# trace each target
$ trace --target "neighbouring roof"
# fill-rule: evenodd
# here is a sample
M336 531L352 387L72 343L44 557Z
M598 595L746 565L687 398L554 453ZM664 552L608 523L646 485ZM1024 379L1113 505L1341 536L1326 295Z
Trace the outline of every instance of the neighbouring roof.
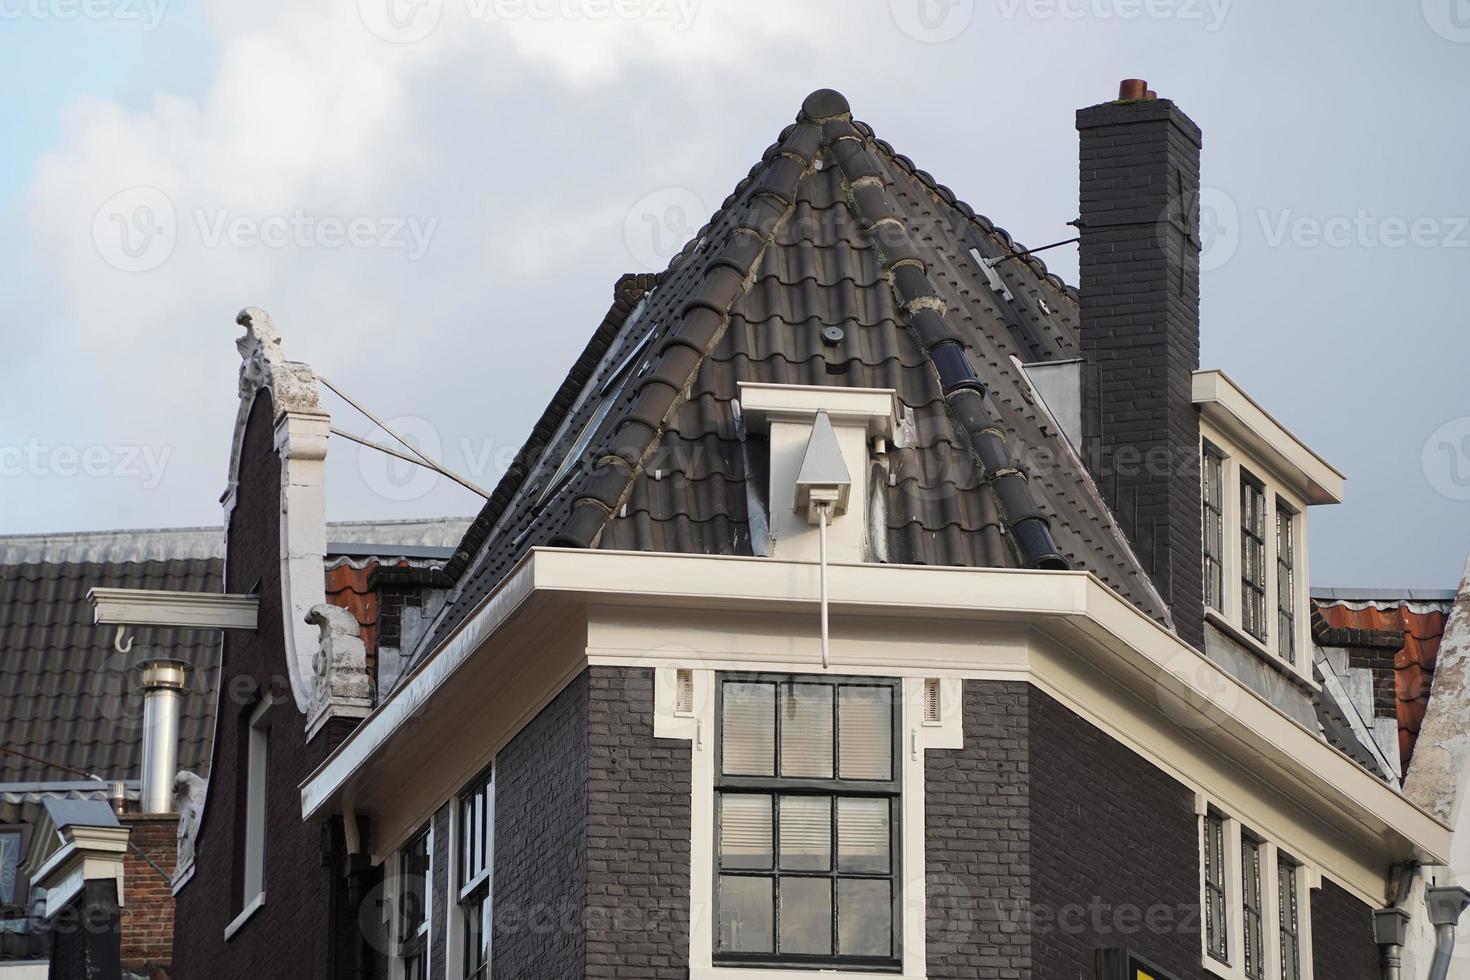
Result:
M0 753L0 785L18 784L0 796L0 823L30 819L36 803L47 798L105 795L105 785L86 793L85 772L109 781L136 779L140 763L142 703L136 673L142 661L162 655L188 661L193 667L181 706L179 766L201 772L208 766L220 635L209 630L132 629L133 647L126 656L113 650L113 630L95 625L86 594L93 586L215 592L222 590L223 533L217 527L0 536L0 745L34 758ZM380 562L397 565L443 556L462 536L468 519L334 523L328 527L329 554L325 569L330 600L360 613L367 573ZM371 630L376 618L363 622Z
M1089 570L1160 621L1169 616L1081 464L1041 410L1016 364L1078 356L1078 296L1032 256L1012 257L1022 247L851 116L841 95L825 90L808 97L799 116L661 276L621 279L608 315L446 569L458 582L447 609L419 653L431 650L487 595L530 547L543 544L721 555L761 554L767 490L763 444L740 424L738 382L894 388L905 412L902 441L891 449L889 475L853 474L873 481L881 512L880 559L895 563L1004 567L1039 564L1017 534L1039 522L1055 546L1045 563ZM956 371L984 392L979 412L962 419L949 400ZM975 258L1002 261L990 269Z
M1314 623L1314 639L1319 645L1347 648L1353 665L1371 669L1382 678L1375 714L1396 717L1402 770L1407 773L1431 695L1438 652L1455 593L1437 590L1312 589L1313 608L1321 623Z

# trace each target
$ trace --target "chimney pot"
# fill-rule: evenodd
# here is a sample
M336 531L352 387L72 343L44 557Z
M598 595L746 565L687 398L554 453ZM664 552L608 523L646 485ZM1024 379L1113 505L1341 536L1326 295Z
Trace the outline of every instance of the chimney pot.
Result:
M1147 100L1157 100L1157 94L1155 90L1151 89L1147 89L1144 98Z
M1147 81L1140 79L1125 79L1120 82L1118 101L1129 101L1143 99L1148 96L1148 90Z

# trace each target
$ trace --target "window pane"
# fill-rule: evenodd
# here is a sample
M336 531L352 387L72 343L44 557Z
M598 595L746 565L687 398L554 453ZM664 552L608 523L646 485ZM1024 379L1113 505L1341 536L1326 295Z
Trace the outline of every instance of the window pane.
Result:
M830 955L832 951L832 898L830 878L803 878L783 877L780 882L780 952L787 954L809 954Z
M847 779L887 780L892 778L892 688L886 687L848 686L839 688L839 761L840 777Z
M782 796L780 800L780 865L784 870L828 871L831 863L831 799L827 797L801 796Z
M12 904L19 890L21 851L21 834L17 831L0 833L0 905Z
M854 798L841 798L838 802L839 871L846 873L887 873L890 865L890 805L888 799Z
M829 778L833 776L833 689L830 685L791 684L781 687L781 772L783 776Z
M772 810L772 798L764 795L722 794L720 798L720 861L723 868L761 870L771 868L773 831Z
M775 751L775 684L728 682L723 685L723 726L721 747L724 773L734 775L773 775Z
M1206 913L1205 920L1208 953L1214 958L1224 963L1229 963L1229 954L1224 857L1224 821L1218 814L1211 813L1206 817L1205 826L1204 856L1206 887Z
M1242 909L1244 917L1244 967L1246 976L1258 980L1264 977L1263 924L1262 917L1261 846L1259 842L1244 837L1242 841L1242 880L1243 884Z
M892 920L893 912L890 897L890 883L886 880L866 880L838 879L838 952L845 956L890 956L892 952Z
M722 952L772 952L774 931L773 896L773 879L761 877L740 877L724 875L720 877L718 891L719 947Z

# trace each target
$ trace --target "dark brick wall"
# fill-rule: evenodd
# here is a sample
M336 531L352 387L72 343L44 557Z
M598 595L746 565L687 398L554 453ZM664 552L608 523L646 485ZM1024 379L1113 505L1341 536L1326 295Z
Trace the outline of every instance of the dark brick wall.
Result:
M656 739L653 735L653 670L591 667L588 675L587 921L586 977L591 978L639 978L646 980L680 980L687 977L690 855L691 745L689 741Z
M116 884L111 880L95 879L83 882L81 891L68 906L57 914L51 928L52 944L50 954L49 977L53 980L107 980L121 975L120 945L121 933Z
M1080 140L1080 231L1081 352L1087 360L1083 405L1084 457L1106 499L1170 607L1180 636L1202 649L1203 596L1198 457L1199 425L1191 394L1191 373L1199 367L1199 130L1171 101L1158 100L1093 106L1076 113Z
M1040 690L1030 690L1029 754L1031 765L1031 862L1034 977L1038 980L1093 980L1097 948L1127 947L1183 980L1202 980L1199 904L1199 866L1198 827L1192 792Z
M346 913L342 870L330 851L325 855L322 825L302 822L298 786L352 726L333 725L307 744L304 719L292 699L285 660L278 560L280 463L273 447L272 406L264 393L256 402L248 422L242 450L236 505L230 519L225 587L230 592L259 592L258 630L225 634L217 731L211 759L209 797L196 845L196 873L175 900L174 973L179 980L254 980L261 977L313 980L346 976L356 935L355 916ZM268 711L270 759L267 799L266 905L226 944L222 932L241 909L238 827L244 803L240 775L243 724L264 691L276 690L284 699Z
M493 971L495 977L535 977L539 980L581 980L585 961L583 916L587 902L587 878L588 676L583 671L496 756Z
M1372 928L1372 909L1338 885L1324 878L1322 888L1311 892L1311 910L1314 956L1314 976L1320 980L1378 980L1381 976L1379 949L1374 942Z
M431 894L430 899L431 931L429 937L429 977L445 978L447 932L449 916L456 911L449 903L450 887L458 887L454 871L449 862L451 849L450 826L451 803L441 807L432 818L431 845Z
M1030 977L1032 945L1026 933L1026 906L1030 888L1028 794L1030 764L1027 731L1029 700L1026 682L964 682L964 747L957 750L932 750L925 753L927 970L929 978Z

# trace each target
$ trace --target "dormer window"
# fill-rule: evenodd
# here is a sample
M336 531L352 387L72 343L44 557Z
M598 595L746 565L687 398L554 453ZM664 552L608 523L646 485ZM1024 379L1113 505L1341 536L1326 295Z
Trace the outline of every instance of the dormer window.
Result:
M1343 478L1218 371L1195 374L1193 398L1200 411L1200 443L1202 589L1207 623L1206 652L1225 646L1252 653L1284 670L1303 686L1315 686L1310 659L1302 654L1309 648L1306 576L1300 573L1306 551L1306 507L1341 501Z

